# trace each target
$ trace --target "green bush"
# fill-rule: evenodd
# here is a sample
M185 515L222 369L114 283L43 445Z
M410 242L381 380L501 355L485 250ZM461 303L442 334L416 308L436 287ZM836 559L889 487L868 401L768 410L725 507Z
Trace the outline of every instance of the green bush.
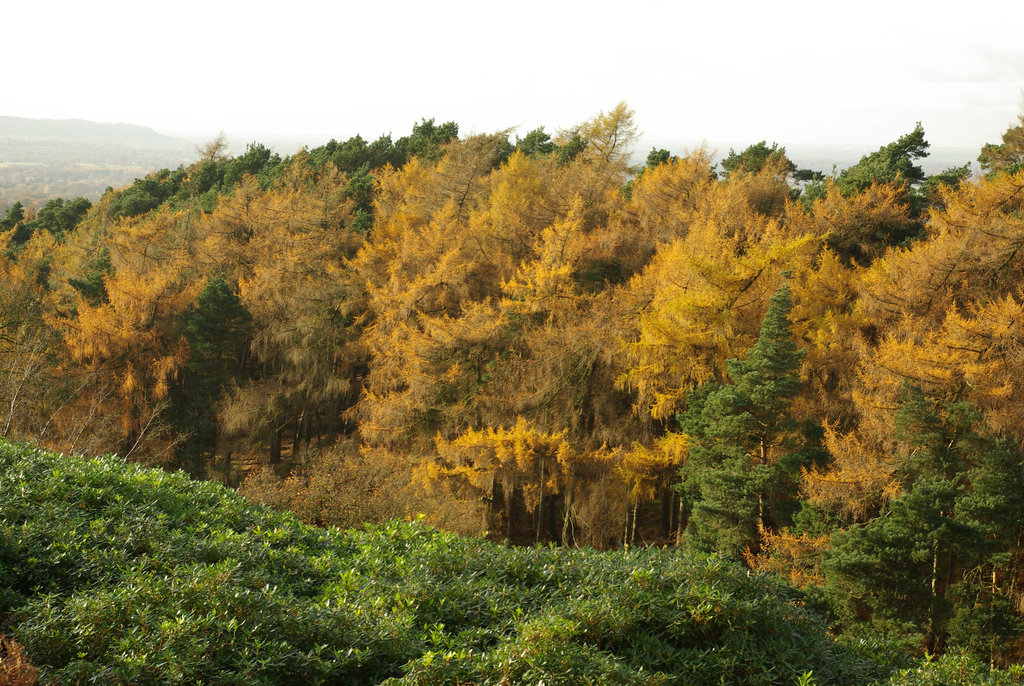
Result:
M950 654L934 659L926 660L916 667L900 670L886 682L887 686L1008 686L1024 683L1024 672L1017 666L1004 671L990 669L975 659L965 654Z
M892 669L856 650L835 643L820 616L807 608L794 590L718 558L657 549L616 552L547 548L511 548L434 531L416 522L396 522L363 531L319 529L301 524L294 516L253 505L226 488L128 464L115 457L84 460L0 442L0 620L9 624L46 682L132 684L468 684L526 683L565 684L793 684L805 674L805 683L861 684L888 677Z

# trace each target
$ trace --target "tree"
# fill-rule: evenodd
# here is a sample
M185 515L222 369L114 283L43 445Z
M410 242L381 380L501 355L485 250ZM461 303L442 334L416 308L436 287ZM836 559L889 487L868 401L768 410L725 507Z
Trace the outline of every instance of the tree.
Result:
M952 593L955 609L948 628L951 642L988 659L990 664L1006 664L1013 652L1014 644L1024 630L1024 620L1018 610L1015 587L1022 561L1022 541L1024 537L1024 458L1017 442L1009 437L997 437L988 443L985 450L977 456L967 475L972 488L958 503L957 517L976 532L981 539L973 549L975 566L966 565L962 579Z
M623 188L623 193L627 200L631 198L633 186L637 182L643 177L644 173L661 165L678 159L672 155L668 150L652 148L647 157L645 165L637 173L636 177L628 182Z
M554 152L555 146L550 135L545 132L543 127L539 127L530 131L521 139L517 136L515 148L526 155L546 155Z
M926 157L930 145L925 138L924 130L919 121L911 132L902 136L896 141L881 147L878 151L865 156L856 164L843 170L835 180L843 194L850 195L862 191L874 183L905 183L913 187L925 180L925 175L921 167L914 163L919 159Z
M362 355L352 348L357 329L350 324L358 310L353 293L362 294L361 286L343 264L364 240L350 230L352 202L346 198L347 179L329 162L321 166L310 165L303 152L291 160L278 184L261 192L254 180L241 184L234 197L225 198L217 210L203 219L205 238L199 249L215 269L231 266L237 273L239 301L253 317L251 377L225 397L221 415L225 435L234 439L232 446L266 445L271 463L281 459L283 438L290 438L293 457L312 439L337 439L341 414L353 395Z
M670 151L666 149L652 147L652 149L648 154L645 164L645 169L652 169L662 164L678 159L672 155Z
M45 430L46 420L66 382L54 368L60 348L57 332L44 321L45 279L39 279L40 263L51 258L54 245L52 236L43 236L21 247L17 262L4 255L15 229L0 233L0 436L19 435L37 437Z
M546 433L519 416L512 426L466 431L451 441L436 437L437 457L423 466L422 472L431 481L444 481L460 498L485 503L484 529L497 537L521 542L551 539L569 546L579 540L608 541L608 531L597 531L592 516L588 516L586 505L593 501L594 485L602 480L618 480L616 465L621 465L619 452L602 447L594 450L578 450L567 439L567 431ZM598 504L601 510L617 509L616 503L605 501Z
M971 177L971 166L969 162L959 167L950 167L937 174L928 176L922 184L922 192L926 197L930 206L935 207L941 207L943 202L940 188L944 186L955 190L964 182Z
M72 231L83 218L92 205L86 198L77 198L66 203L62 198L50 199L37 213L30 208L26 210L21 202L16 202L8 209L4 218L0 220L0 234L13 230L8 244L7 255L14 257L35 234L44 230L59 238Z
M200 162L220 162L226 158L227 140L223 130L213 139L201 145L196 145L196 151L200 158Z
M174 173L167 169L162 169L152 173L141 179L137 179L132 185L115 193L109 204L109 209L112 218L133 217L144 214L158 207L179 190L188 174L184 168L179 167Z
M217 274L209 279L196 301L183 312L180 319L180 331L188 347L188 357L170 391L169 419L182 441L175 454L193 475L202 475L203 460L216 450L218 426L215 416L222 395L230 382L240 379L252 334L252 317L221 274Z
M559 162L563 164L567 164L572 161L586 149L588 145L588 141L581 136L578 132L574 132L567 138L562 143L556 144L556 148Z
M730 359L727 363L730 384L706 383L687 395L687 410L678 416L679 425L690 440L689 459L681 471L681 489L690 501L692 513L686 535L687 546L706 551L719 551L732 558L739 558L744 550L757 544L759 527L771 525L770 507L773 482L777 481L786 465L780 461L793 448L785 443L797 426L787 410L800 389L799 366L804 353L797 350L791 336L788 316L792 306L788 285L784 284L772 295L757 341L744 359Z
M602 111L581 125L578 133L587 143L588 154L592 154L607 162L614 161L625 161L631 152L630 146L638 136L638 129L635 123L635 114L624 101L620 101L616 106L607 112Z
M748 147L738 154L730 148L729 155L720 162L726 178L735 173L755 173L761 171L766 165L770 165L785 176L793 175L797 170L796 166L786 155L785 148L774 143L769 147L764 140Z
M109 301L109 295L103 280L114 272L110 260L109 250L105 246L100 249L98 257L92 262L90 271L82 278L68 277L68 284L81 294L91 306L95 306Z
M23 204L19 201L15 201L7 210L3 219L0 219L0 233L4 233L13 229L25 219L25 210Z
M7 255L12 256L18 247L27 241L31 234L31 230L24 225L26 216L24 206L20 201L17 201L7 209L4 218L0 220L0 234L12 231L7 250Z
M956 400L942 405L907 383L894 422L898 443L889 501L883 505L877 517L835 535L823 565L830 584L871 612L875 623L905 634L908 625L920 633L924 648L930 652L941 650L949 638L992 662L1007 649L1024 628L1010 598L1020 565L1020 543L1024 525L1024 463L1017 442L989 434L975 405Z
M808 231L824 235L826 243L843 261L866 265L882 256L887 248L904 244L921 231L921 223L915 219L903 189L892 184L873 184L853 194L844 194L838 184L829 180L823 184L816 198L810 202L806 219Z
M983 170L990 176L1005 172L1009 174L1015 173L1021 169L1024 162L1024 110L1018 117L1018 124L1010 127L1003 134L1001 143L984 145L979 155L978 160Z
M747 186L733 181L724 184L713 182L702 151L691 158L661 165L647 173L635 187L631 201L637 211L641 230L650 230L650 238L657 240L655 254L629 283L629 294L638 303L634 337L627 344L629 366L619 383L637 392L637 405L657 419L670 419L682 407L685 388L711 380L725 381L726 361L754 344L766 301L775 288L780 271L805 264L819 243L815 235L799 232L751 206Z
M281 157L263 145L252 141L247 147L245 153L229 160L218 170L221 177L219 184L221 191L228 192L236 186L247 173L256 177L260 180L262 188L267 188L274 175L268 171L281 168Z
M403 160L416 156L435 162L443 155L443 145L458 139L458 124L453 121L446 122L440 125L435 125L434 118L427 119L423 118L420 123L413 126L412 134L395 142L395 148L402 155Z

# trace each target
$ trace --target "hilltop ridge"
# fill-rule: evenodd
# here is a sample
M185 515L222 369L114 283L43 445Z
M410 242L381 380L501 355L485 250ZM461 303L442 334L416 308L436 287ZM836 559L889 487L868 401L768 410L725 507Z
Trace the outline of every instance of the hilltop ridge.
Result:
M49 139L114 142L126 145L143 145L152 146L161 145L178 148L191 142L160 133L149 127L137 124L96 122L82 119L42 119L8 116L0 116L0 138Z

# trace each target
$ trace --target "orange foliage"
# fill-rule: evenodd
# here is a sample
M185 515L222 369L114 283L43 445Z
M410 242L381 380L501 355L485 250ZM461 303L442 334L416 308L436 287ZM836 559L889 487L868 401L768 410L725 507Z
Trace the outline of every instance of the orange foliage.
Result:
M38 670L30 663L25 655L23 647L13 638L0 634L0 684L7 686L31 686L37 683L38 675Z
M839 507L856 519L863 520L875 511L884 498L893 496L899 492L899 484L892 479L896 465L895 446L890 444L884 448L861 438L854 433L839 433L834 426L825 425L825 446L833 460L827 468L804 469L801 480L801 490L810 503L823 508Z
M763 530L760 549L756 555L748 553L744 557L751 569L774 574L788 578L790 584L801 589L811 584L820 585L826 580L820 567L821 553L829 547L829 536L812 537L806 534L794 535L786 532L776 533Z
M751 236L743 238L728 227L738 220L729 218L725 223L702 219L692 225L687 236L660 248L647 268L630 282L630 296L637 303L636 336L626 346L630 367L618 382L638 394L637 408L663 420L680 410L686 389L709 379L724 379L726 359L737 357L754 343L769 297L778 284L782 271L799 267L810 259L816 242L813 236L790 237L779 222L747 213L745 223L759 225L759 231L745 230Z

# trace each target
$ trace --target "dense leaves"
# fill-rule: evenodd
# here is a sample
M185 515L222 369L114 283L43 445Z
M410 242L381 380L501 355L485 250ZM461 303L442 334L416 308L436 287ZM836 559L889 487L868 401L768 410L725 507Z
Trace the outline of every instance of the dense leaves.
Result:
M125 683L271 683L434 684L463 682L596 683L789 684L810 670L824 683L863 683L887 670L836 644L797 594L774 581L715 558L695 558L673 550L635 550L627 554L551 548L518 549L437 533L418 523L393 524L359 533L303 526L294 517L254 506L222 487L131 465L114 457L86 461L4 443L0 449L0 610L46 681Z
M780 145L762 142L726 156L718 168L711 152L652 150L641 171L630 147L638 131L632 110L623 103L566 129L464 135L454 123L422 119L407 137L350 138L283 158L257 143L233 158L216 139L194 165L156 172L94 204L54 200L38 210L15 204L0 222L0 432L69 453L112 453L243 486L248 497L296 512L308 523L356 525L424 513L433 526L512 542L624 548L653 543L713 551L786 577L828 611L833 631L846 637L898 635L910 651L962 648L986 663L1008 664L1021 658L1021 445L1024 435L1024 172L1019 171L1019 126L981 153L987 176L971 179L967 165L927 178L920 163L928 148L921 126L827 179L796 168ZM618 674L602 653L578 646L569 658Z
M678 416L681 428L689 438L689 458L681 473L682 487L692 511L686 534L686 545L707 552L719 552L736 559L758 543L758 533L772 521L773 505L783 506L785 471L793 469L788 455L796 450L787 440L796 427L788 408L800 390L798 371L802 354L791 339L789 316L792 306L789 287L784 284L771 298L757 341L744 359L727 360L729 385L706 384L696 388L687 399L687 411Z

